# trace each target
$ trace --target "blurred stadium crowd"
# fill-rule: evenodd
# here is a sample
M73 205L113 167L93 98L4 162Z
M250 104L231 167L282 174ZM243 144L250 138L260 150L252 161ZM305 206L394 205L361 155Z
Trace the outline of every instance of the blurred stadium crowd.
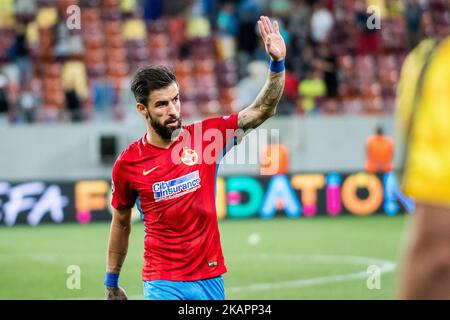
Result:
M0 0L0 123L64 122L71 121L123 121L136 112L129 112L135 103L129 88L130 78L136 69L147 64L167 63L174 68L181 88L182 112L185 118L191 118L230 113L239 110L252 102L264 84L269 59L257 33L256 22L260 15L267 15L278 20L288 48L285 92L279 107L279 114L389 114L394 110L396 85L401 64L408 51L424 37L449 34L450 20L449 1L445 0L331 0L317 1L295 0L239 0L231 1L209 0L146 0ZM375 24L366 8L374 4L381 15L381 29L371 28Z

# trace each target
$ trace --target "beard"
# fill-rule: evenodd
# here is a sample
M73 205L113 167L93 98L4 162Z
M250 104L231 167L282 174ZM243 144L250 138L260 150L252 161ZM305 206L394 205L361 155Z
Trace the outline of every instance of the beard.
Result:
M180 114L179 118L172 117L167 120L162 124L157 121L149 116L151 125L157 134L164 140L172 140L176 137L177 137L182 124L182 118ZM167 125L170 123L175 120L177 120L177 125L172 127Z

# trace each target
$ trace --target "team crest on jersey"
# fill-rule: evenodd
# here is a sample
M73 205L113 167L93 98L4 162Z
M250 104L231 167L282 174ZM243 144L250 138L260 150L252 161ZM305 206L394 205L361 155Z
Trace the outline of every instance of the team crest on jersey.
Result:
M189 166L191 166L197 163L198 161L198 155L195 150L188 148L184 148L181 155L181 161L185 164Z
M190 173L174 179L167 181L163 181L157 182L153 184L152 189L154 193L154 198L156 202L171 199L194 191L201 187L200 183L201 181L198 170Z

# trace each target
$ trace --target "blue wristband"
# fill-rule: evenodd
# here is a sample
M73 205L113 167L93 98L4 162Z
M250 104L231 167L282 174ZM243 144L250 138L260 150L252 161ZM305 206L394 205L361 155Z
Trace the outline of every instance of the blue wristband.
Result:
M106 273L105 278L105 283L104 281L105 286L114 287L118 287L118 282L119 274Z
M278 73L284 71L285 68L284 59L277 61L275 61L271 59L269 64L269 68L271 72Z

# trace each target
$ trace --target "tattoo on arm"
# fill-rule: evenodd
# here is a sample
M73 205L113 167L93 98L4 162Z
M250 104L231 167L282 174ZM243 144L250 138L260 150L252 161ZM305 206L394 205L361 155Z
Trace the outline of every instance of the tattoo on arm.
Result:
M268 79L254 102L248 107L240 112L238 121L239 127L245 131L256 128L267 119L275 114L277 105L280 100L283 93L285 78L285 71L277 73L270 72Z

